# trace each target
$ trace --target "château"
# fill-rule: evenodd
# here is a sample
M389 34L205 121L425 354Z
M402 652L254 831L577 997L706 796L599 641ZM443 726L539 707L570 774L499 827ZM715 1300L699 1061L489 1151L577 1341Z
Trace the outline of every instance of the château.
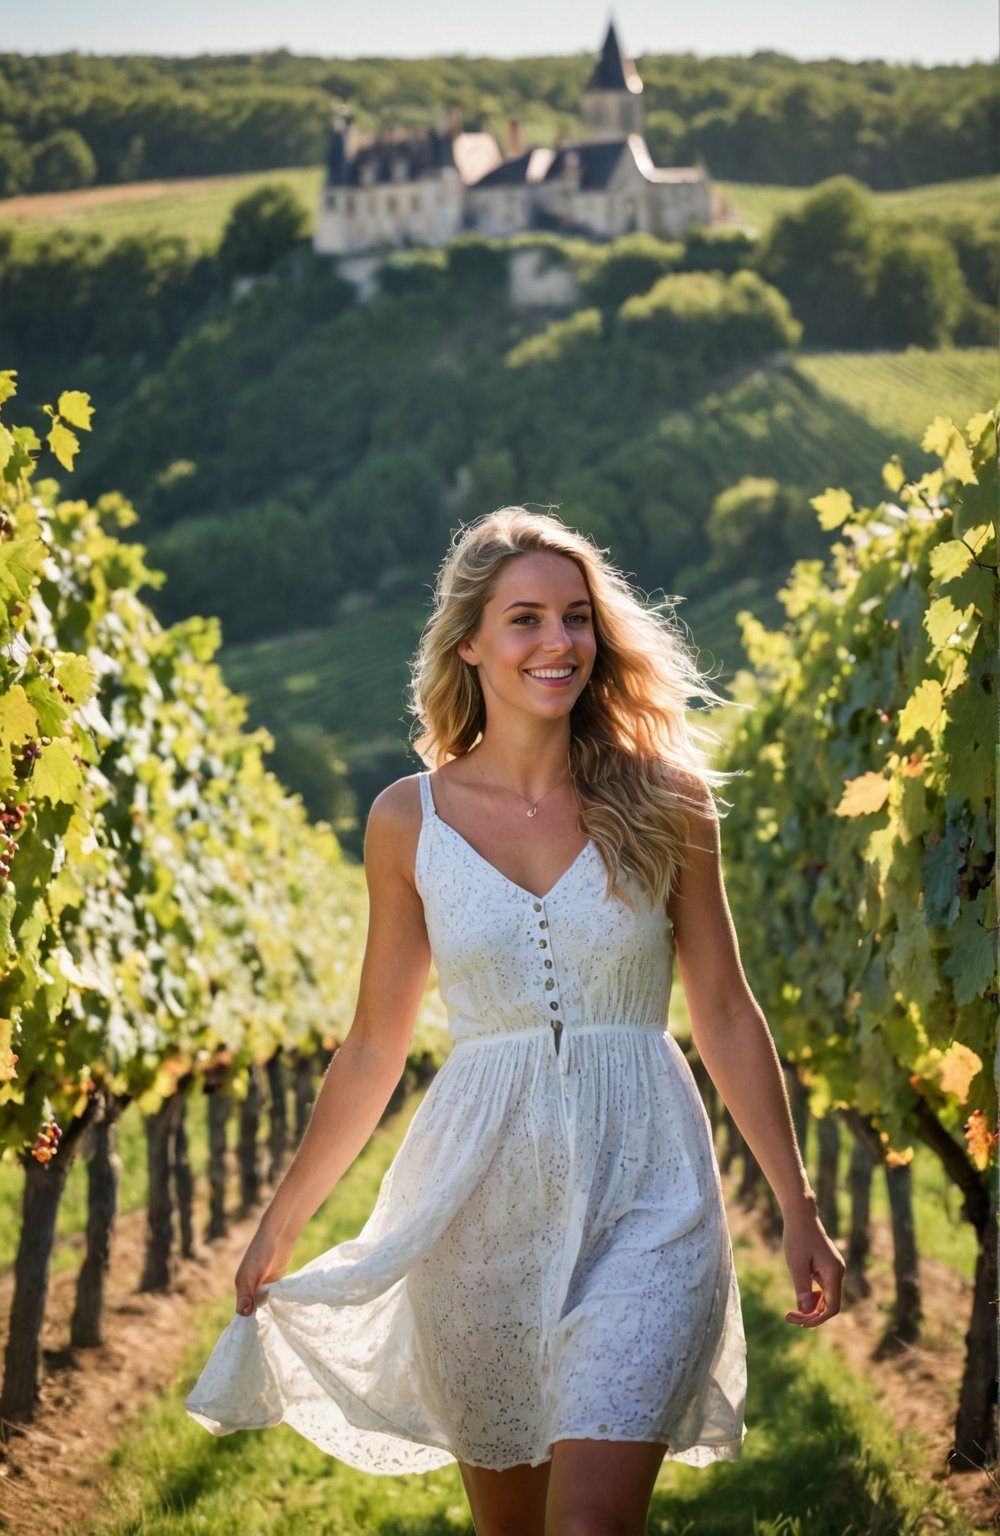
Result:
M540 228L606 240L636 230L679 239L692 224L708 227L712 223L711 186L705 173L698 167L655 167L644 139L643 85L633 61L623 54L612 21L581 101L582 138L553 146L524 147L517 121L509 123L505 152L491 132L465 132L454 108L446 125L403 134L362 136L347 116L339 118L332 133L314 244L318 252L347 256L407 245L441 245L460 233L473 231L500 237Z

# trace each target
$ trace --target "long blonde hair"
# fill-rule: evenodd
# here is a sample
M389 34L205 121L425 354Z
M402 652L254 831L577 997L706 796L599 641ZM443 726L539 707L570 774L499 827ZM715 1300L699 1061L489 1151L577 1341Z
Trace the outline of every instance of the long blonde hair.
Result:
M413 747L431 768L470 751L486 725L485 705L476 670L457 655L458 643L475 633L504 561L523 554L541 552L567 556L581 569L592 603L597 649L592 676L572 710L569 770L581 808L580 825L597 846L608 874L608 894L625 895L620 884L626 871L634 875L652 902L665 901L676 885L689 836L688 810L705 810L709 791L727 777L711 769L697 740L713 740L712 733L686 720L685 706L693 698L707 705L722 703L666 613L642 606L626 580L596 545L551 514L535 514L520 506L506 506L458 531L437 575L434 610L425 626L413 664L410 696Z

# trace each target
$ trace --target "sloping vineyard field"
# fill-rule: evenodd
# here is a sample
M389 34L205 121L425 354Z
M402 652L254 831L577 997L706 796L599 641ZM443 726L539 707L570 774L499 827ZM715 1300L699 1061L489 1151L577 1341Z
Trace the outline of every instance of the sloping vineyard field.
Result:
M795 363L800 374L814 383L826 397L843 402L886 431L904 440L918 440L928 422L936 415L946 414L960 423L995 400L1000 392L1000 365L994 348L943 349L932 351L912 347L903 352L860 353L836 352L803 355Z

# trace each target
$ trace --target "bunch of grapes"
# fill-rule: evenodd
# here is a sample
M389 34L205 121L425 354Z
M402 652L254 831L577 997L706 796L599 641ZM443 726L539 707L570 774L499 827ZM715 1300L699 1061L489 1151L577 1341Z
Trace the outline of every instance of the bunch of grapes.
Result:
M61 1129L55 1120L48 1120L43 1122L37 1134L35 1142L31 1150L31 1155L35 1160L44 1165L48 1164L56 1155L62 1135Z
M0 885L4 884L10 876L11 865L19 847L16 836L20 831L28 808L26 803L6 804L0 812Z

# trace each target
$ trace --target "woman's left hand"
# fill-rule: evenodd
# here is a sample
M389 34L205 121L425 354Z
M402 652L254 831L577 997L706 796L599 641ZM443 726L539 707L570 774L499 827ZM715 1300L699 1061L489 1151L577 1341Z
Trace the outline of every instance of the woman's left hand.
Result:
M816 1327L832 1318L841 1308L842 1288L845 1265L842 1255L827 1235L817 1214L810 1213L785 1219L783 1243L785 1258L795 1290L798 1307L785 1314L785 1321L803 1327Z

